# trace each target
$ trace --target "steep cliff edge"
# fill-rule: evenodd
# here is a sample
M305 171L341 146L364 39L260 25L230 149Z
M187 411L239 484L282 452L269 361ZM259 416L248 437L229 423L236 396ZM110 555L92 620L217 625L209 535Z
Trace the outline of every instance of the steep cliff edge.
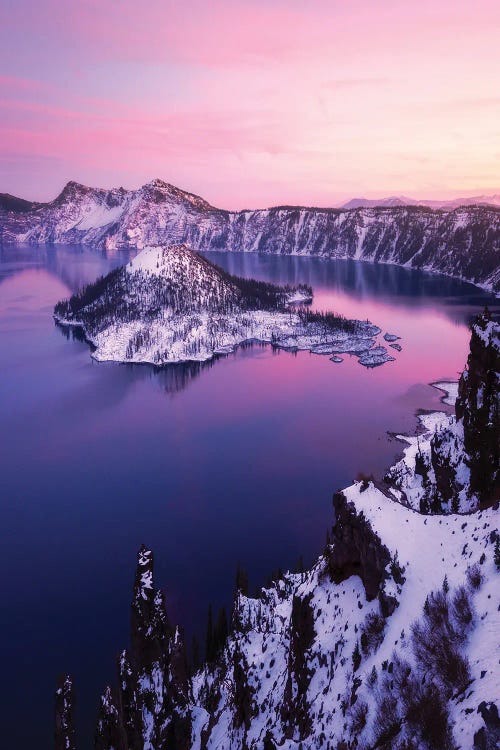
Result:
M471 326L470 351L466 367L459 380L454 416L448 417L442 413L420 416L422 431L417 437L398 436L409 445L402 460L389 470L386 477L391 486L392 493L398 500L423 513L468 512L489 506L500 501L500 326L486 310Z
M456 410L457 421L463 422L464 446L469 456L470 476L470 491L478 495L481 505L485 506L500 499L500 328L487 313L473 325L467 367L460 379Z

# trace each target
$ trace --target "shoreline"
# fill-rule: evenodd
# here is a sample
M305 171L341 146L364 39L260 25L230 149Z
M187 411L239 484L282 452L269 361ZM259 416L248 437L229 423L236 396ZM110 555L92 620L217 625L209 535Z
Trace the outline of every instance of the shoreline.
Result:
M254 343L291 353L302 351L319 356L328 356L330 360L335 363L342 357L349 355L357 358L359 364L368 369L372 369L397 359L388 353L387 348L378 343L377 339L382 333L382 329L370 323L358 321L365 329L353 334L345 334L342 339L335 340L335 335L342 336L342 331L332 332L330 342L316 341L315 339L324 337L323 333L299 331L294 333L284 331L280 341L267 337L252 336L233 343L219 346L205 356L195 357L181 357L159 363L146 358L136 359L124 359L120 357L95 356L99 349L99 345L88 333L83 323L61 318L54 314L53 318L57 326L63 329L68 328L79 332L82 338L90 347L92 360L103 363L148 365L158 369L174 365L207 363L236 352L240 347Z

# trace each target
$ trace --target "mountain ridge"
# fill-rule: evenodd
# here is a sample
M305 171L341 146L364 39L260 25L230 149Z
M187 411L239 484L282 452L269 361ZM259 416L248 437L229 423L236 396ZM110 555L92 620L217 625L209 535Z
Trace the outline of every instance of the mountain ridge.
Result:
M450 209L473 205L500 206L500 194L480 195L451 199L415 199L405 195L394 195L375 199L362 197L358 198L352 198L345 202L324 207L319 207L303 204L278 204L262 208L229 210L215 207L197 194L178 187L157 176L136 190L122 187L114 188L100 188L89 186L74 180L69 180L54 199L47 201L32 201L7 193L0 193L0 201L4 198L10 199L34 206L48 206L56 202L67 192L68 188L89 192L93 191L105 193L116 191L124 193L131 193L147 187L169 189L187 196L191 196L213 209L233 213L243 213L249 211L258 211L269 210L273 208L285 208L327 210L354 210L358 208L377 207L418 206L436 209Z
M347 209L352 209L364 207L416 206L424 206L435 209L439 209L450 210L464 206L475 205L481 205L500 206L500 194L496 194L489 195L483 195L444 200L434 199L424 199L422 200L414 199L404 195L400 196L390 196L386 198L375 199L357 198L351 199L345 203L341 204L340 208Z
M199 196L180 189L156 178L136 191L95 189L69 182L56 199L49 204L16 204L11 198L0 200L0 241L7 243L83 244L105 249L136 248L164 244L186 244L198 251L254 252L362 260L371 262L395 264L442 273L468 281L500 294L500 207L484 205L464 206L447 210L418 206L389 206L347 209L282 206L256 210L232 211L216 208Z

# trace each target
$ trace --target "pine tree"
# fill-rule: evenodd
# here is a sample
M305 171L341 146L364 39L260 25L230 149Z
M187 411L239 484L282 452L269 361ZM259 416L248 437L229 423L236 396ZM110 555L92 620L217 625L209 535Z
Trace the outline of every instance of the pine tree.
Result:
M191 670L192 674L195 674L201 666L200 657L199 645L198 638L193 634L192 643L192 659Z
M495 564L498 570L500 570L500 537L498 534L495 541L494 556L494 558Z
M236 575L235 586L236 592L239 592L245 596L249 595L248 594L248 576L245 570L238 565Z
M214 647L215 656L221 651L225 644L227 639L228 633L228 624L226 612L223 606L220 611L218 616L217 621L215 628Z
M352 656L353 668L354 673L359 667L361 663L361 655L358 642L357 641Z

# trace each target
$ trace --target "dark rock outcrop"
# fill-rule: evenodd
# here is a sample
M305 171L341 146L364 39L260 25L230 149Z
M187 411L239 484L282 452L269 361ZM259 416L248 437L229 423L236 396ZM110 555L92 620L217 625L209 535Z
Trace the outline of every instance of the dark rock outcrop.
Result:
M445 428L435 434L431 441L431 447L430 458L435 477L435 485L432 489L429 500L430 505L429 510L435 513L443 512L448 505L453 512L458 512L457 499L459 488L457 482L456 467L449 459L453 451L457 456L461 448L453 431Z
M357 513L353 505L347 502L345 495L341 492L337 492L333 498L333 502L335 514L335 522L332 533L332 544L327 551L328 570L332 580L338 583L353 575L359 575L364 585L368 601L374 599L382 589L382 585L387 575L386 568L391 559L390 553L372 529L370 525L363 515Z
M463 421L464 433L464 446L470 458L470 491L478 495L482 507L487 507L500 499L500 325L492 320L487 312L473 324L467 368L460 378L456 410L457 419Z
M492 506L500 500L500 323L495 321L487 310L471 326L470 350L466 368L460 378L454 416L441 415L430 430L426 428L421 437L426 450L421 451L422 441L416 445L418 449L413 462L410 454L390 468L386 475L386 481L400 491L400 501L425 514L469 513ZM421 477L421 481L415 481L416 476Z
M474 736L474 743L473 750L497 750L500 746L500 719L498 709L494 702L487 703L483 701L479 706L478 710L484 722L484 726L477 731Z
M312 674L311 670L308 664L308 652L312 645L315 637L314 622L314 614L310 602L313 595L309 595L303 598L297 596L293 597L290 625L290 638L287 679L284 695L282 711L282 717L286 738L303 740L309 733L311 729L311 720L307 693Z
M131 656L137 669L143 669L150 666L153 662L166 656L171 629L168 620L163 592L155 590L153 586L153 553L142 545L138 553L138 561L134 586L134 592L131 610Z
M108 686L101 697L99 706L96 733L95 742L95 750L128 750L127 735L122 722L122 712L118 710L117 703L111 688Z

